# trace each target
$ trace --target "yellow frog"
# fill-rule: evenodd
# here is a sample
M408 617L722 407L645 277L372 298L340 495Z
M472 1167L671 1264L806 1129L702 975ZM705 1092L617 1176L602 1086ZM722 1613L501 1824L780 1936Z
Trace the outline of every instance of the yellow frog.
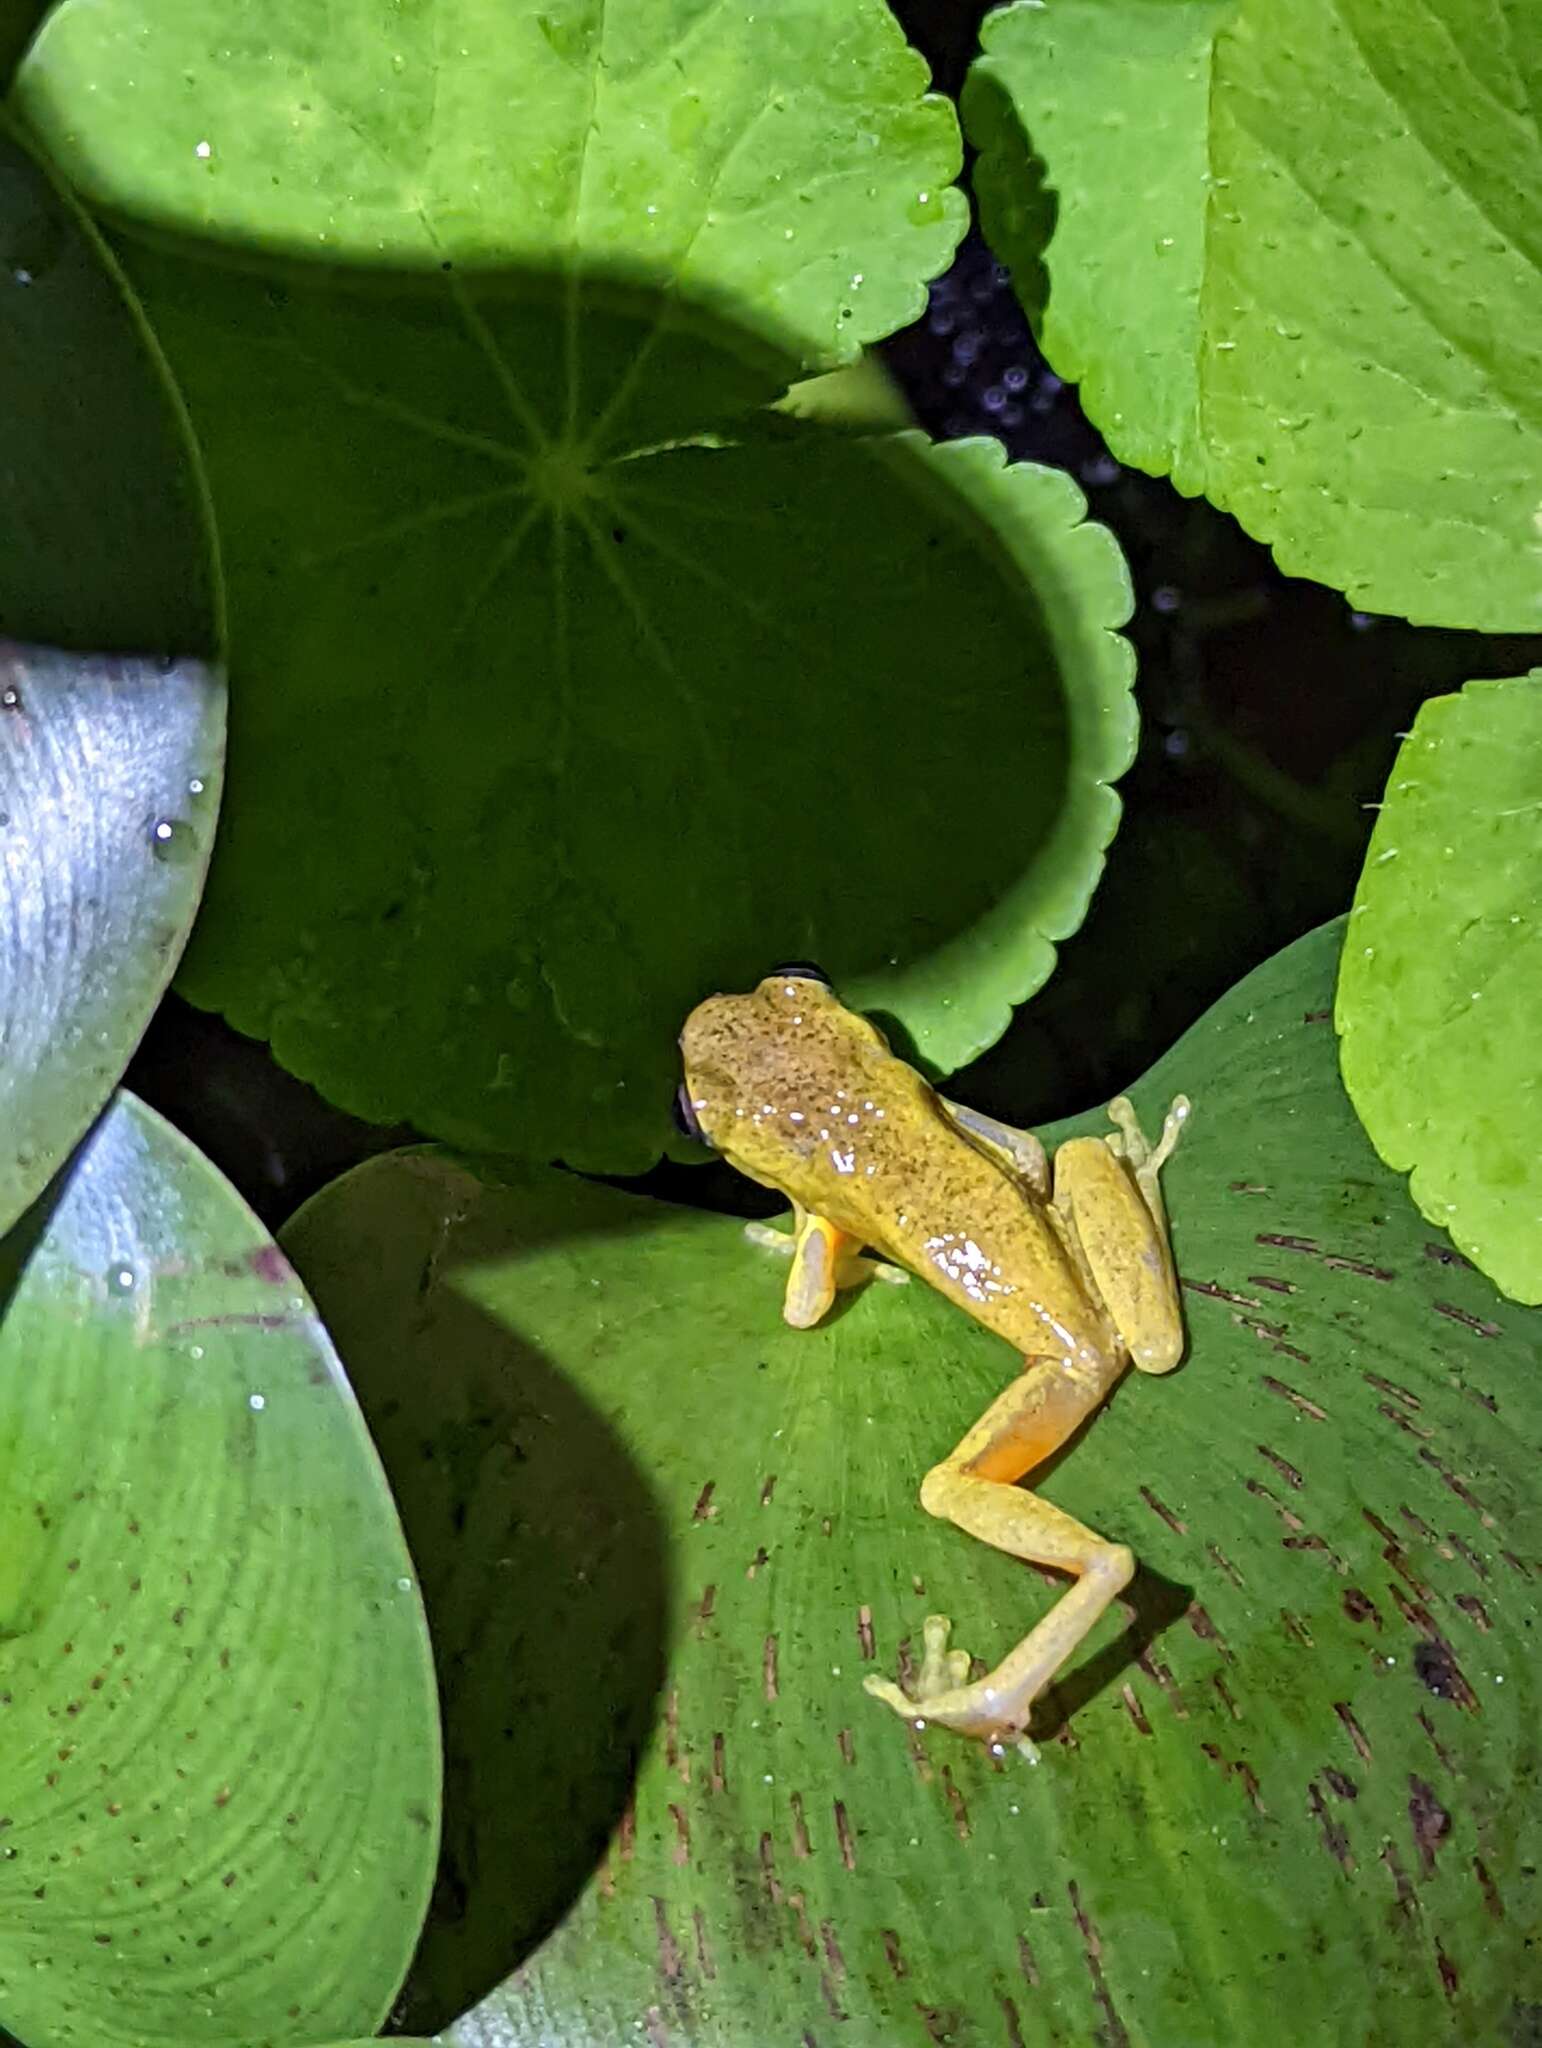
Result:
M1073 1575L1077 1584L992 1671L970 1683L968 1653L949 1646L947 1617L926 1618L923 1661L910 1694L890 1679L868 1676L865 1689L903 1715L995 1742L1023 1738L1033 1703L1133 1574L1133 1557L1017 1483L1066 1442L1133 1363L1149 1373L1169 1372L1183 1355L1182 1320L1158 1176L1190 1110L1186 1098L1175 1098L1158 1145L1149 1146L1126 1099L1108 1105L1113 1134L1062 1144L1051 1167L1037 1138L947 1101L892 1052L874 1025L843 1007L820 970L803 963L776 970L750 994L712 996L692 1012L681 1035L684 1075L676 1112L683 1128L793 1204L793 1235L752 1223L749 1236L792 1257L783 1315L797 1329L817 1325L841 1289L868 1277L923 1279L1023 1354L1026 1369L921 1484L921 1505L1002 1551ZM883 1254L892 1267L862 1257L864 1246Z

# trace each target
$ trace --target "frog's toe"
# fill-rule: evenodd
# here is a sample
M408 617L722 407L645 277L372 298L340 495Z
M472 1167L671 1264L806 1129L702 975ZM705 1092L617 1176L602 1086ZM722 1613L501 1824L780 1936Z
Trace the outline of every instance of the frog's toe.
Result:
M862 1682L865 1693L884 1703L903 1718L914 1720L919 1719L917 1702L908 1696L896 1682L874 1675L867 1675Z

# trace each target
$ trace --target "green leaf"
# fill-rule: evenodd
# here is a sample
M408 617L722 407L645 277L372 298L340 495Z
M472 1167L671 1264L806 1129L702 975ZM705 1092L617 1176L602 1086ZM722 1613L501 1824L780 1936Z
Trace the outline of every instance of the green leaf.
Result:
M433 1875L440 1762L434 1684L413 1572L383 1477L333 1350L287 1261L209 1163L132 1097L118 1095L52 1199L7 1240L0 1377L0 2027L35 2047L241 2043L248 2048L370 2030L386 2012L411 1953Z
M925 93L926 72L882 0L848 0L834 15L822 0L789 0L753 10L682 0L443 0L382 15L376 0L339 0L319 15L311 0L273 0L254 35L243 0L141 6L138 0L62 0L32 51L16 85L18 102L61 166L94 204L120 216L252 248L439 269L444 261L579 272L618 267L769 325L811 364L844 360L916 316L927 280L945 267L966 223L956 118L948 101ZM566 314L574 346L580 309L575 295Z
M1413 1199L1508 1294L1530 1304L1542 1303L1542 1088L1538 1084L1537 1024L1542 1012L1542 669L1524 677L1470 682L1461 693L1427 700L1393 767L1362 872L1338 983L1337 1019L1345 1084L1377 1150L1390 1166L1410 1174Z
M156 345L115 262L78 206L51 183L0 110L0 384L5 406L5 490L0 499L0 636L91 651L208 655L216 643L216 596L202 488L181 408Z
M0 1228L8 1228L48 1182L111 1093L167 986L196 911L212 843L222 769L225 695L217 674L198 663L86 656L0 644L0 990L0 1130Z
M1219 505L1272 547L1283 569L1340 586L1357 605L1427 623L1519 631L1542 629L1534 518L1542 452L1542 46L1534 10L1480 0L1437 0L1412 11L1376 0L1026 1L990 16L963 102L986 233L1018 272L1048 360L1070 380L1117 455Z
M1114 545L1065 476L1004 461L995 444L876 438L770 418L730 445L678 445L702 418L774 396L779 383L745 362L743 333L707 321L661 333L653 297L589 290L578 363L551 349L552 315L520 282L403 279L363 291L292 274L267 280L135 256L204 443L223 535L236 677L232 779L204 911L179 982L347 1109L469 1144L621 1171L647 1166L667 1140L679 1021L703 990L812 953L892 1016L940 1070L974 1055L1051 970L1054 943L1081 921L1118 814L1110 787L1133 751L1128 575Z
M1047 1704L1039 1766L898 1723L861 1691L865 1671L893 1672L929 1608L950 1612L967 1647L999 1653L1049 1602L1039 1577L921 1513L916 1483L1013 1374L1013 1356L923 1287L870 1288L812 1335L779 1323L784 1267L743 1243L736 1224L549 1175L512 1183L430 1151L369 1163L312 1201L285 1238L327 1314L398 1485L445 1671L451 1782L443 1892L457 1911L431 1920L403 2014L425 2032L523 1958L523 1966L447 2039L592 2048L626 2038L757 2048L769 2038L921 2048L937 2042L1136 2042L1178 2048L1269 2038L1285 2012L1300 2040L1518 2039L1532 2006L1527 1945L1539 1914L1530 1816L1537 1760L1538 1517L1530 1448L1542 1419L1542 1319L1505 1303L1425 1226L1364 1139L1339 1083L1327 1007L1343 928L1326 927L1268 963L1199 1023L1135 1092L1148 1123L1180 1089L1196 1108L1167 1180L1191 1343L1173 1379L1131 1379L1043 1484L1055 1502L1138 1551L1132 1615L1106 1622ZM612 1846L597 1872L526 1853L555 1808L589 1841L610 1807ZM624 1809L627 1740L656 1715L634 1796ZM1050 1135L1106 1128L1089 1115Z

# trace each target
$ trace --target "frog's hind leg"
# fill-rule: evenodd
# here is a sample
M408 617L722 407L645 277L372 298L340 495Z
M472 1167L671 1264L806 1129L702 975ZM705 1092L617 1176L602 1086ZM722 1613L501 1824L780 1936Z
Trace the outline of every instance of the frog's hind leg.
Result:
M957 1104L939 1096L944 1111L959 1130L1042 1197L1048 1198L1050 1191L1050 1172L1044 1146L1033 1133L1007 1125L976 1110Z
M926 1656L912 1694L890 1680L868 1676L864 1689L907 1718L934 1723L987 1740L1017 1740L1027 1727L1032 1705L1134 1573L1132 1552L1094 1533L1055 1506L1016 1484L1070 1437L1106 1394L1123 1369L1123 1356L1111 1350L1106 1359L1037 1362L1003 1393L955 1450L924 1480L920 1497L928 1512L1021 1559L1071 1573L1076 1581L1044 1619L985 1677L966 1684L969 1659L963 1651L947 1649L949 1625L944 1616L929 1616L925 1628Z
M745 1237L760 1248L793 1258L784 1299L783 1318L794 1328L812 1328L827 1314L839 1290L859 1285L871 1277L893 1282L907 1282L910 1276L901 1269L864 1257L860 1243L827 1220L794 1203L792 1234L763 1223L752 1222L745 1225Z

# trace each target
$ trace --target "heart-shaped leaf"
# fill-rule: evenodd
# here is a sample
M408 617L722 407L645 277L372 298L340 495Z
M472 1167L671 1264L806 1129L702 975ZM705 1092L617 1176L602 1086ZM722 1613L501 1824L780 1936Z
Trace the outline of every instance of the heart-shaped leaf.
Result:
M510 1184L430 1151L370 1163L315 1199L285 1238L325 1308L400 1488L446 1679L451 1786L442 1892L457 1908L432 1920L403 2009L425 2031L523 1957L516 1975L447 2031L456 2048L648 2040L731 2048L765 2043L1124 2042L1191 2048L1271 2036L1284 2012L1301 2040L1517 2039L1537 2002L1527 1947L1539 1914L1528 1791L1537 1767L1538 1520L1530 1452L1542 1414L1542 1318L1506 1303L1426 1226L1367 1144L1340 1086L1328 1009L1341 932L1328 927L1269 962L1195 1027L1136 1093L1148 1121L1181 1089L1196 1108L1166 1181L1189 1320L1189 1361L1173 1379L1132 1379L1043 1483L1055 1502L1136 1549L1141 1565L1124 1618L1105 1624L1045 1705L1039 1766L902 1724L861 1692L862 1674L901 1666L928 1609L948 1610L969 1649L998 1654L1053 1597L1035 1575L920 1512L916 1483L1014 1373L1013 1356L921 1286L868 1289L813 1335L779 1324L784 1268L744 1243L735 1223L548 1176ZM653 1739L604 1861L580 1887L570 1860L525 1853L545 1814L572 1796L586 1843L624 1784L625 1742L653 1711ZM1049 1135L1107 1128L1090 1116Z
M5 1243L7 1285L0 1342L0 2027L32 2048L178 2048L198 2042L260 2048L371 2028L384 2015L408 1962L426 1899L437 1839L439 1756L434 1682L412 1568L384 1479L332 1349L286 1260L218 1174L150 1111L120 1093L50 1196Z
M222 526L236 675L234 775L203 914L179 983L345 1107L469 1144L621 1171L648 1166L666 1142L678 1020L708 985L754 979L778 958L813 955L900 1023L935 1067L952 1068L996 1036L1082 917L1118 814L1108 783L1128 765L1134 737L1125 565L1071 482L976 441L938 449L916 434L871 439L780 418L712 446L677 445L699 425L776 394L754 337L703 318L660 335L656 299L587 286L579 364L552 350L554 304L528 279L378 280L370 289L294 272L265 280L137 251L135 259L203 440Z
M1508 1293L1525 1303L1542 1303L1542 1107L1537 1034L1542 1004L1542 669L1526 677L1470 682L1460 694L1426 701L1394 764L1359 884L1336 997L1344 1081L1373 1141L1388 1165L1412 1174L1411 1191L1417 1205Z
M963 102L986 233L1016 271L1051 365L1080 384L1083 402L1121 459L1204 494L1272 546L1283 569L1340 586L1358 606L1432 623L1516 632L1542 629L1534 518L1542 454L1542 53L1528 9L1449 0L1409 9L1374 0L1027 1L991 15Z
M823 6L709 7L688 0L446 0L382 17L376 0L334 0L321 27L311 0L272 0L253 39L244 0L165 0L149 13L135 0L61 0L17 80L17 102L60 164L93 203L117 215L252 248L426 267L517 264L550 272L616 267L774 328L810 364L844 360L914 317L965 226L957 121L948 101L925 93L926 73L883 0L848 0L834 16ZM582 296L574 289L554 352L581 349Z

